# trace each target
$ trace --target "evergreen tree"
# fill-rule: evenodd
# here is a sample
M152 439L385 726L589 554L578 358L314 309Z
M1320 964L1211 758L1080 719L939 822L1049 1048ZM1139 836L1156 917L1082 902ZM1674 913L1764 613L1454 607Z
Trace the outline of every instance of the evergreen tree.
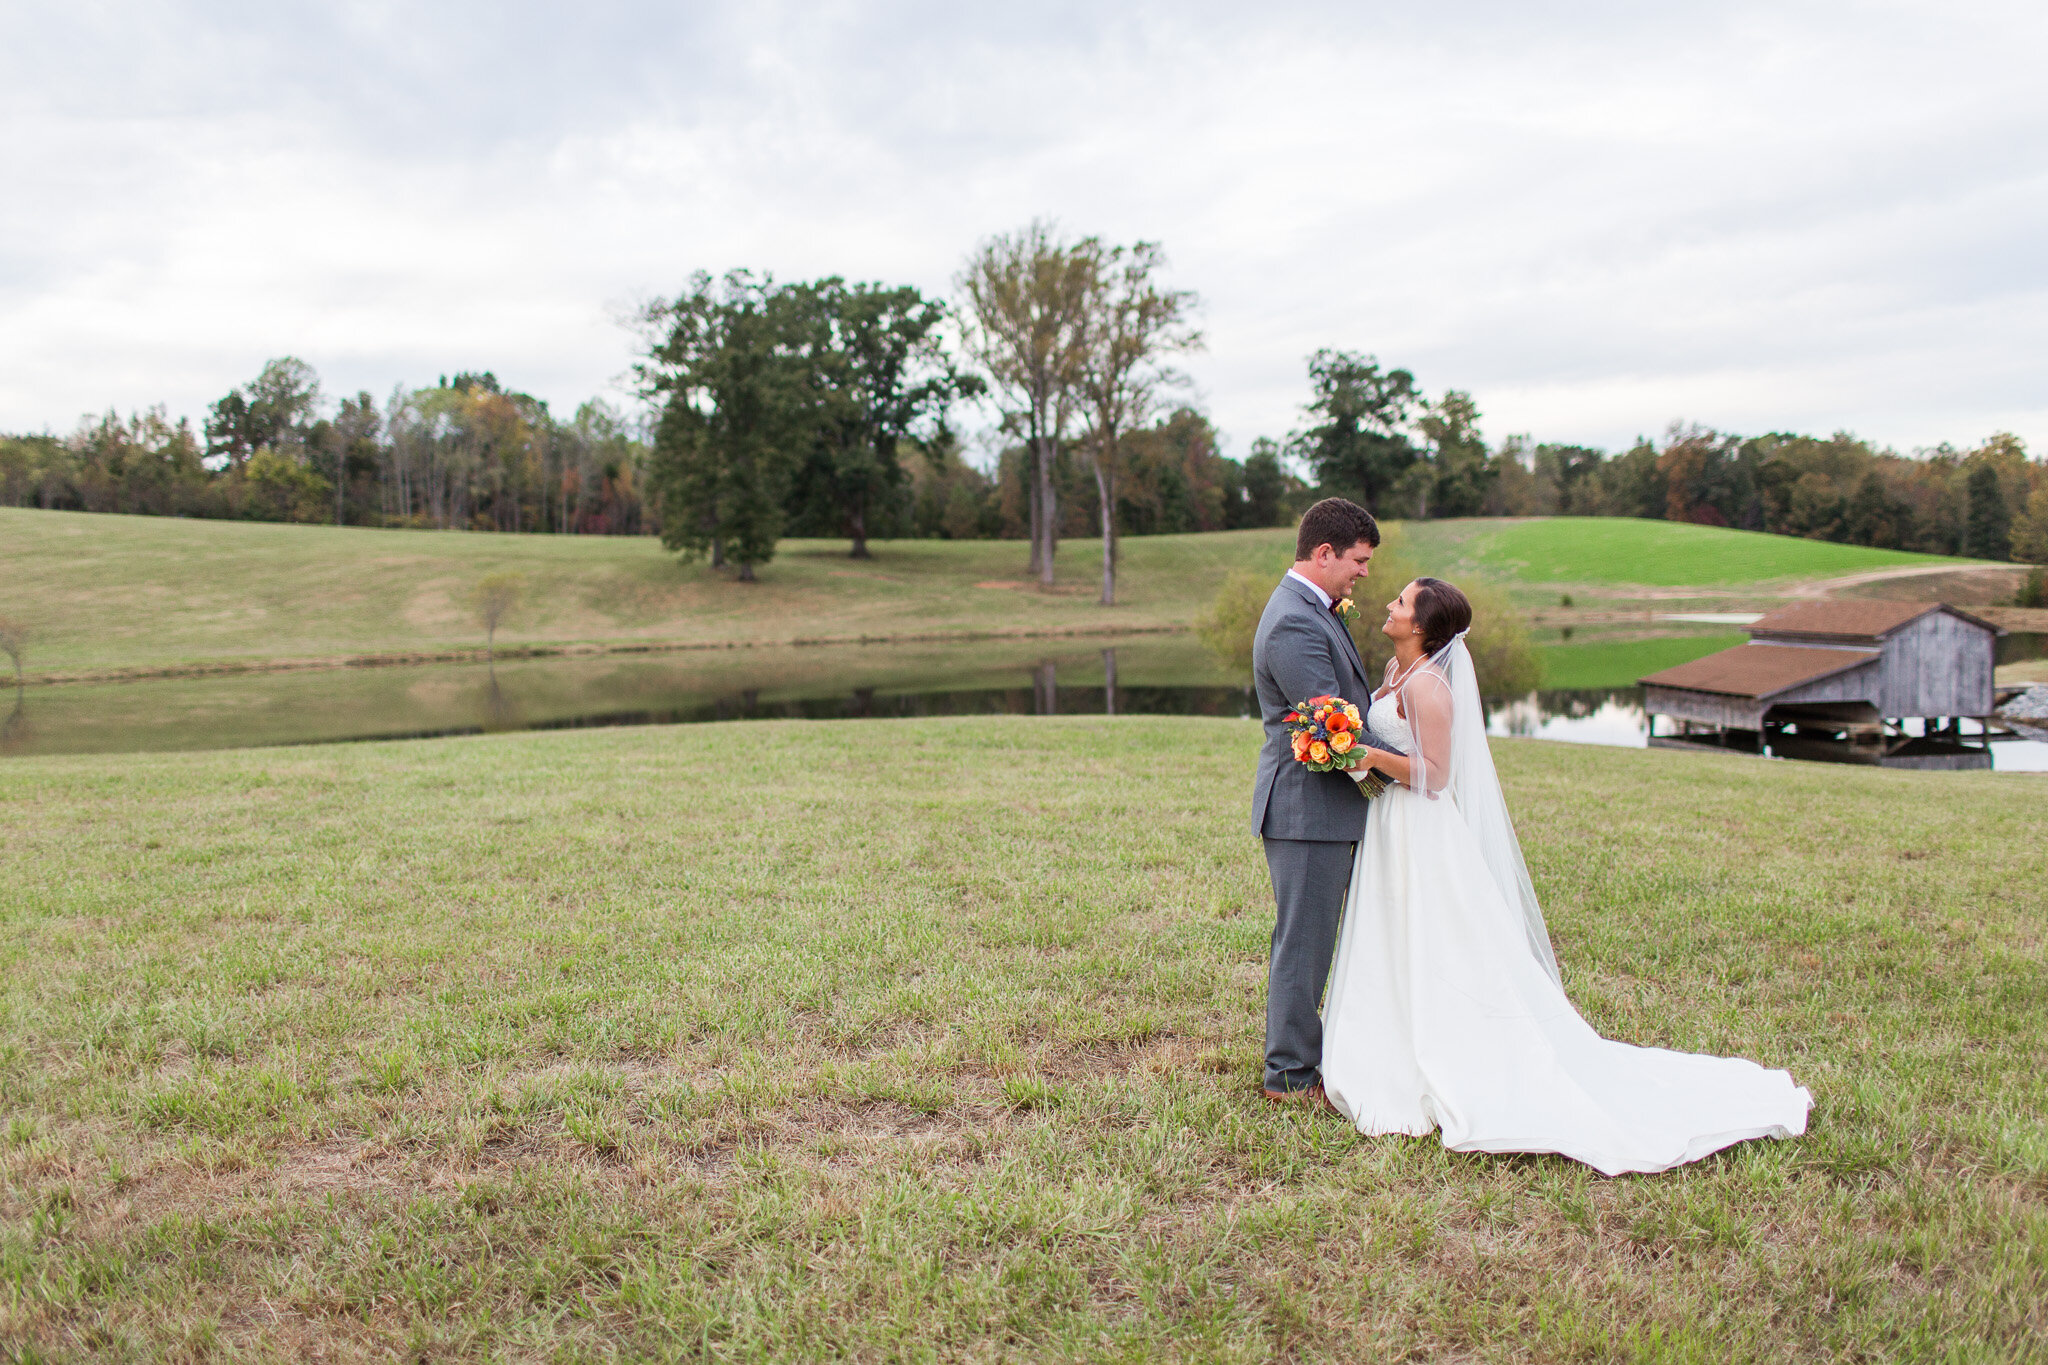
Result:
M1966 480L1967 510L1963 554L1982 559L2005 560L2010 552L2010 517L1996 468L1988 462L1980 462L1972 469Z

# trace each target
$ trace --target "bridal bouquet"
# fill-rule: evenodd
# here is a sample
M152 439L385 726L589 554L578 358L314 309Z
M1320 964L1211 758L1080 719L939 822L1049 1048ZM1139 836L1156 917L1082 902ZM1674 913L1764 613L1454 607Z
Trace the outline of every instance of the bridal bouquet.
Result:
M1292 731L1293 757L1315 772L1353 769L1363 760L1362 718L1356 705L1335 696L1319 696L1295 705L1283 718ZM1386 781L1378 772L1369 770L1359 788L1369 800L1386 790Z

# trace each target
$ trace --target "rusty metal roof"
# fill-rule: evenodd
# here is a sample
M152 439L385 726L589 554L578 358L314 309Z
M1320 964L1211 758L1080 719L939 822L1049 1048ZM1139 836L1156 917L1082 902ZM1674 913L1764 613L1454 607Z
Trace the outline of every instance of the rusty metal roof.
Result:
M1639 679L1641 684L1756 699L1762 699L1815 680L1864 665L1879 657L1877 650L1851 650L1754 643L1734 647Z
M1748 627L1753 637L1760 635L1875 645L1904 626L1934 611L1944 611L1996 633L2003 633L1994 625L1946 604L1895 602L1871 599L1833 599L1797 603L1765 615Z

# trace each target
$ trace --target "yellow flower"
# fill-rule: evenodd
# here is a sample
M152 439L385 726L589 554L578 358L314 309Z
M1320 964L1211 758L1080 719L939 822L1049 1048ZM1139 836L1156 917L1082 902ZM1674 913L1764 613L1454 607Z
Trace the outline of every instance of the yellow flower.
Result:
M1308 751L1311 761L1318 763L1326 762L1330 756L1330 747L1322 741L1318 740L1311 743L1308 747Z
M1340 755L1349 752L1355 745L1355 736L1349 732L1340 732L1332 736L1329 742L1329 748L1335 753Z

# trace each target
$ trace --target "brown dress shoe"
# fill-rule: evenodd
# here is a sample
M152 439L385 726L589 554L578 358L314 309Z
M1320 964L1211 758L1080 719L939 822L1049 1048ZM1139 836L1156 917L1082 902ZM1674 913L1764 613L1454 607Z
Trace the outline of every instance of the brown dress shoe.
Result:
M1327 1096L1321 1082L1301 1089L1289 1091L1279 1091L1271 1089L1262 1089L1262 1093L1269 1102L1275 1104L1302 1104L1314 1109L1333 1113L1338 1112Z

